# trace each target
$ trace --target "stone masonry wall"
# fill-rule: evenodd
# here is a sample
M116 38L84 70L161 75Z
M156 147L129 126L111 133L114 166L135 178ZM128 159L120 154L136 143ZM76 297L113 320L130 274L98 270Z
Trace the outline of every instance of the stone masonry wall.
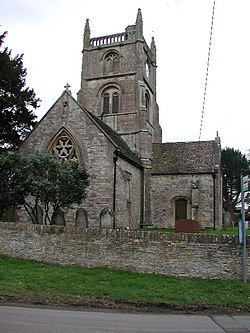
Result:
M237 244L237 238L230 236L203 236L199 234L184 234L162 233L122 230L87 229L77 228L26 224L0 223L0 255L36 260L65 265L77 265L85 267L105 267L182 277L197 277L213 279L242 279L242 247ZM248 277L250 270L250 255L248 246ZM248 237L248 245L250 240Z
M184 197L190 201L190 205L194 204L198 204L197 220L200 222L201 228L213 228L213 185L213 180L212 176L208 174L196 175L188 174L190 175L153 175L151 182L152 186L151 191L151 220L153 225L161 228L165 227L169 228L173 228L175 224L175 198ZM198 179L199 184L196 202L192 202L192 185L195 179ZM187 217L191 219L191 216ZM189 209L191 212L191 207Z
M89 226L95 228L99 226L99 215L104 208L108 208L112 209L113 203L113 161L114 151L116 148L96 125L68 94L63 94L33 131L22 144L19 149L20 154L27 155L39 151L47 151L50 144L53 139L63 127L70 133L74 140L79 152L80 163L85 166L90 176L89 180L90 184L87 189L87 196L81 205L88 213ZM75 210L67 212L66 217L68 225L74 225L75 215ZM20 222L26 214L20 213ZM67 105L67 110L62 109L65 102Z
M134 229L139 228L142 217L141 214L141 170L132 165L121 158L117 159L116 178L116 191L115 196L116 200L115 207L115 212L116 228L124 228L129 227L130 229Z

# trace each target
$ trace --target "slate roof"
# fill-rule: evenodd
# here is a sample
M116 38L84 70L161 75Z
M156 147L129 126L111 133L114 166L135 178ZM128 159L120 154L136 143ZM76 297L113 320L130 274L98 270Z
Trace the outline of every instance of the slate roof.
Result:
M208 173L212 173L214 170L214 161L215 141L201 141L199 142L188 142L166 143L153 144L152 165L152 174L173 174ZM126 158L135 163L138 167L142 167L139 156L131 150L124 140L111 128L101 120L83 107L77 102L71 94L66 91L64 91L59 100L66 92L75 102L96 124L115 146L124 159ZM31 131L24 141L30 136L33 131ZM46 115L43 116L43 117L35 127L39 124ZM50 108L52 109L54 105Z
M66 89L49 110L36 125L34 129L29 133L25 139L20 145L21 146L25 140L29 137L34 130L41 122L46 116L47 114L62 97L65 93L66 94L78 105L80 109L88 115L97 125L101 130L109 139L115 146L119 152L119 155L135 163L138 167L142 168L142 166L138 155L132 151L126 143L117 133L101 120L90 112L77 102L77 101Z
M153 144L153 149L152 174L177 174L208 173L212 173L214 170L214 161L215 141L200 141L198 142L188 142L166 143Z

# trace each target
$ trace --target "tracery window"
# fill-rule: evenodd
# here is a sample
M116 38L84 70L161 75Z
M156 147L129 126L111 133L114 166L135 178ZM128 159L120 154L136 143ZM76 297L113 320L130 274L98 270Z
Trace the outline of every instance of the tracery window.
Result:
M119 58L119 54L113 51L110 52L105 55L104 60L104 73L106 74L110 73L114 73L118 72L119 68L120 59Z
M62 131L58 137L57 137L49 151L55 156L63 160L72 160L77 162L78 160L76 149L76 147L72 140L66 132L67 131Z
M118 89L115 87L109 87L103 92L102 103L103 114L112 114L119 113L120 109L120 95Z

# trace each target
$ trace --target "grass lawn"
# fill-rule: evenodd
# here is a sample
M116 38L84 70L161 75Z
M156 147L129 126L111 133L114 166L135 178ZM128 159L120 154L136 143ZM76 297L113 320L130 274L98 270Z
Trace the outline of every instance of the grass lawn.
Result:
M12 299L16 301L26 301L32 303L36 302L70 304L81 305L90 302L98 301L103 303L108 302L127 302L133 304L142 304L169 306L208 308L221 308L236 311L250 311L250 284L245 285L242 281L222 280L208 280L198 279L176 278L157 275L144 274L104 269L88 269L77 267L67 267L4 257L0 257L0 299Z
M201 230L201 234L206 235L233 235L237 236L238 234L238 227L236 226L234 227L229 227L225 229L221 230ZM149 231L166 232L175 232L175 229L157 228L151 228L147 229L142 229L145 231ZM250 229L247 229L246 232L247 235L250 236Z
M234 227L229 227L223 230L218 231L216 230L206 230L202 231L202 234L209 235L233 235L237 236L238 234L238 227L236 226ZM250 229L247 229L245 234L250 236Z

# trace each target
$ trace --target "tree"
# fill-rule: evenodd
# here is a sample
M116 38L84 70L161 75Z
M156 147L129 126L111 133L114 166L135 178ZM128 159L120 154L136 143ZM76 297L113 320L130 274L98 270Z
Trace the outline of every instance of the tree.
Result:
M86 188L88 185L88 175L85 169L81 167L74 161L63 161L49 154L38 153L28 157L26 166L28 170L28 175L25 187L26 187L25 191L30 193L34 200L34 204L33 208L26 198L24 202L24 206L32 218L35 217L36 223L38 220L37 212L38 212L37 206L40 205L44 207L45 215L44 220L45 224L52 223L49 211L51 206L54 214L57 211L61 208L70 208L72 204L79 204L86 195Z
M245 175L249 173L249 168L250 164L245 155L242 154L239 150L235 150L232 148L226 148L222 150L222 156L223 178L223 190L224 208L230 212L233 216L235 209L236 204L238 203L241 191L241 175Z
M2 179L0 196L3 200L0 202L1 206L5 208L9 205L23 205L34 223L40 223L39 216L39 206L43 207L45 212L44 217L44 224L52 223L49 212L52 207L52 215L61 208L69 208L73 204L79 204L86 195L86 188L88 185L88 175L85 169L81 167L74 161L63 161L49 154L43 153L34 154L26 157L20 156L16 153L9 153L7 154L0 154L0 157L6 155L9 161L8 165L10 169L8 175ZM0 158L2 167L1 171L7 168L7 164L2 163L3 159ZM4 198L8 198L6 205L4 203ZM12 163L16 160L18 163Z
M26 80L27 70L23 66L23 55L17 55L12 59L11 52L7 47L0 51L0 151L11 149L16 149L21 142L34 126L36 117L33 110L40 106L39 105L40 99L37 99L33 89L26 87ZM7 32L6 32L0 36L0 48L2 45L6 36Z
M23 160L20 155L12 152L4 152L0 154L0 175L1 173L0 182L0 220L2 220L4 212L7 208L18 205L23 203L22 197L24 197L28 194L24 192L23 183L25 180L26 175L23 172Z
M44 221L46 225L48 220L50 222L49 214L49 210L50 198L56 195L57 180L57 176L59 173L60 161L48 154L44 153L39 153L24 157L25 161L23 168L23 173L27 177L23 183L23 192L26 196L22 196L22 203L34 223L38 223L39 221L38 214L39 216L39 206L43 206L45 213ZM32 200L29 199L32 197Z

